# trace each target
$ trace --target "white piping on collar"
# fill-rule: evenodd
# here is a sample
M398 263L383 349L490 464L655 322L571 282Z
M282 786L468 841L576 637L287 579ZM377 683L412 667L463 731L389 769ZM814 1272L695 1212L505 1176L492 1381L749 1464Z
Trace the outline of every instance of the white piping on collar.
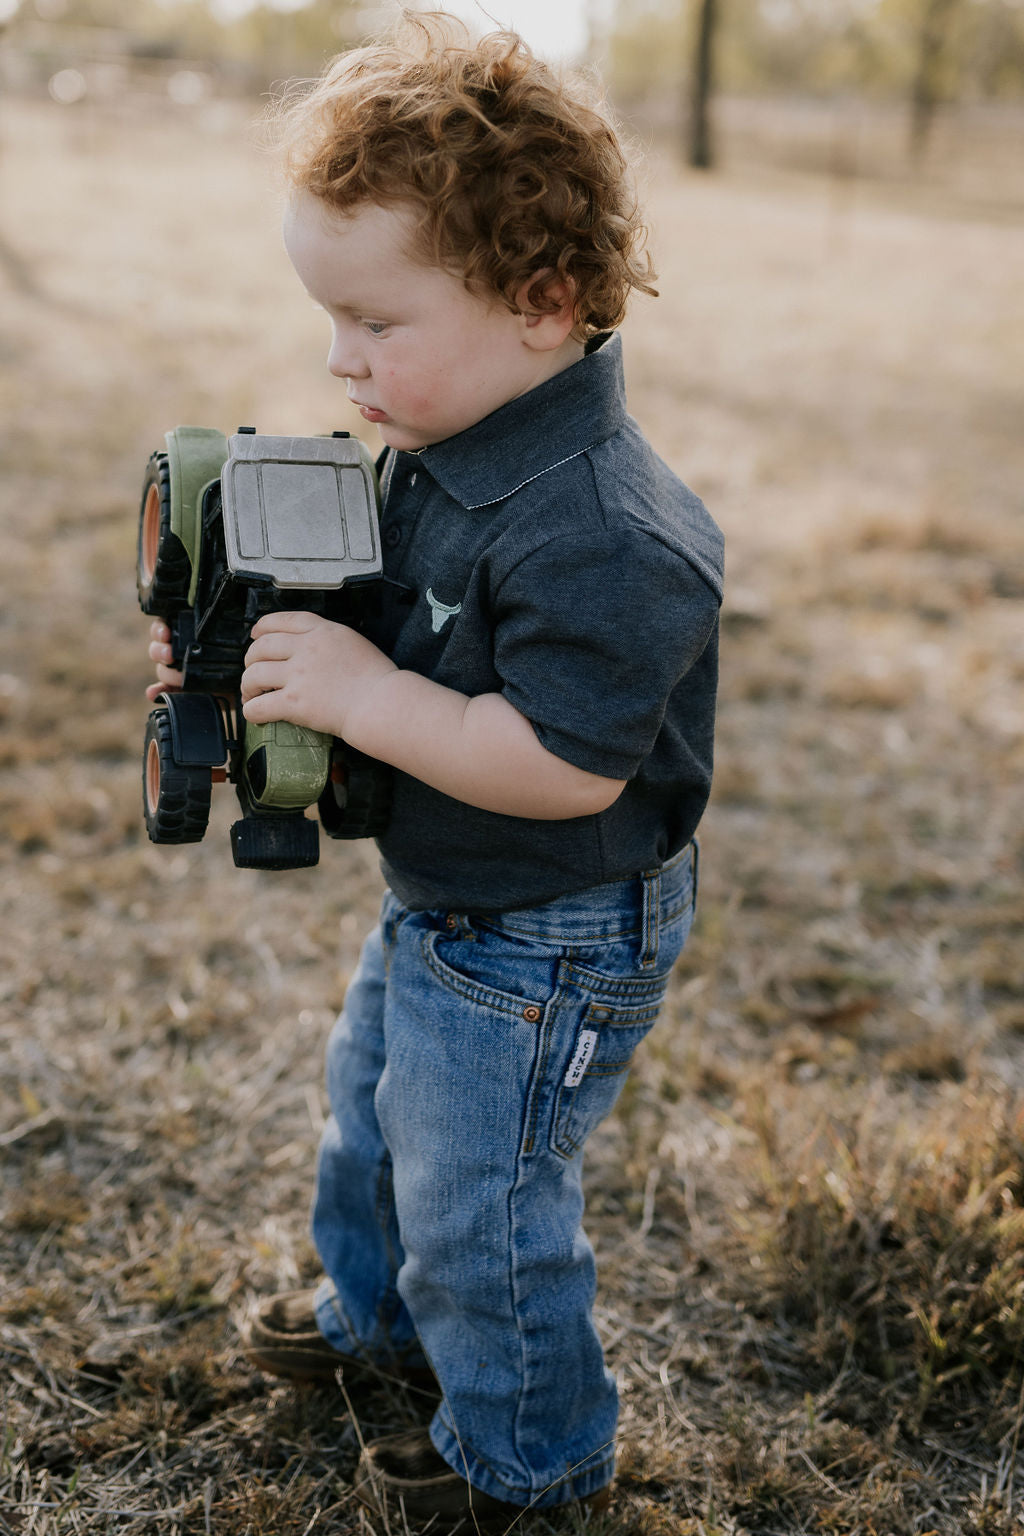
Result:
M598 439L594 442L535 473L503 493L484 502L464 504L467 510L478 510L507 499L532 482L559 467L586 453L590 452L602 440Z

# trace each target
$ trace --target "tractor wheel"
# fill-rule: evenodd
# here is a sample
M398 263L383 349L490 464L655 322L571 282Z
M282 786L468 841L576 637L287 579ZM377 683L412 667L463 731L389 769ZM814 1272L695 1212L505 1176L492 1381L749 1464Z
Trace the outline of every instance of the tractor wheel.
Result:
M166 618L187 606L191 574L189 561L185 548L171 529L171 493L170 472L167 453L159 452L152 455L147 466L141 499L137 557L137 586L140 605L144 613Z
M392 771L382 763L339 743L335 745L331 776L318 802L320 818L326 832L333 839L354 839L379 836L386 829L390 816L392 792Z
M181 766L174 760L170 717L166 708L153 710L148 721L144 747L143 786L145 821L150 840L156 843L192 843L202 840L207 827L212 797L212 771L209 767Z

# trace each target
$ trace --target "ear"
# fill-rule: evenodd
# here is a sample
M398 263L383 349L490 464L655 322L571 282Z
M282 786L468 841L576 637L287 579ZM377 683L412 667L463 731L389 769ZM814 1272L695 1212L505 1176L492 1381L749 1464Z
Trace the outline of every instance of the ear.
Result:
M536 351L555 350L569 337L575 323L574 287L570 281L557 277L551 269L539 271L522 284L516 295L516 304L524 323L523 338L524 344ZM539 311L535 308L538 285L549 308ZM533 306L530 300L531 290L534 295Z

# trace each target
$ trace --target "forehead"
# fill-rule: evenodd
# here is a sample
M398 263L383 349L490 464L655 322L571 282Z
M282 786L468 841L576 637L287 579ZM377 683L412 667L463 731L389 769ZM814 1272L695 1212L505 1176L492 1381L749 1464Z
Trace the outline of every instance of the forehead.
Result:
M445 274L424 262L417 254L417 220L414 210L401 204L386 207L370 202L359 203L350 212L339 213L308 192L298 192L290 198L283 217L283 234L287 252L307 286L325 287L362 278L404 281Z
M344 211L334 209L322 199L305 190L296 190L286 202L283 223L286 238L307 242L350 243L364 242L382 249L400 251L412 260L415 252L417 223L415 209L410 205L399 202L385 206L371 201L363 201Z

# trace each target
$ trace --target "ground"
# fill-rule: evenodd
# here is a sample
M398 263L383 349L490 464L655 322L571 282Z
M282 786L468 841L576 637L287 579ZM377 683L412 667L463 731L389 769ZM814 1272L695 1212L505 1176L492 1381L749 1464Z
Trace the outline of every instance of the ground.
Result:
M700 921L672 982L667 1010L588 1161L589 1225L602 1268L598 1316L624 1400L619 1494L596 1534L1003 1533L1021 1528L1024 977L1021 924L1024 631L1024 209L1011 198L972 200L962 164L954 185L803 173L741 161L706 179L652 157L647 191L662 297L638 303L625 329L630 406L664 456L706 500L728 535L717 784L702 830ZM322 1045L382 888L371 845L326 844L319 869L273 876L235 870L229 854L230 791L220 790L207 840L185 850L151 847L141 826L140 763L149 669L133 584L137 499L146 457L177 422L280 431L367 430L323 368L327 324L302 295L280 247L272 166L248 130L249 110L225 104L155 116L128 99L73 108L10 99L0 111L0 423L5 536L0 634L0 954L0 1152L2 1183L0 1531L298 1535L364 1527L347 1483L363 1436L422 1412L409 1398L300 1392L262 1380L238 1353L236 1324L252 1298L315 1275L305 1218L322 1100Z

